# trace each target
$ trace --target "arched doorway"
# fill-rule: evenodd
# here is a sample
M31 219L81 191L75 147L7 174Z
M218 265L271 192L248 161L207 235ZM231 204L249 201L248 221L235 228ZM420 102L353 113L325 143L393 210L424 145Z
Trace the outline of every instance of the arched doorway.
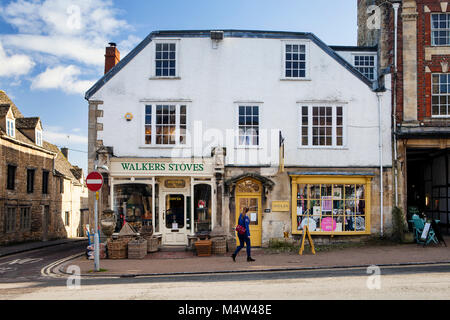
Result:
M251 245L257 247L261 246L262 242L262 208L261 203L262 187L262 183L255 179L251 178L246 178L237 182L235 191L236 207L236 223L238 222L239 216L245 206L249 208L248 215L250 219L250 233Z

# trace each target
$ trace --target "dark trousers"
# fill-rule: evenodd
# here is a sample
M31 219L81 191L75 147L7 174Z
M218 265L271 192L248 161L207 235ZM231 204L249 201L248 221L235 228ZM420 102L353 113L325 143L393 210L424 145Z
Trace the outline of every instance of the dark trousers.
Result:
M246 245L246 249L248 258L249 257L251 257L251 249L250 238L245 235L238 235L240 243L240 244L237 248L234 254L235 254L236 257L239 252L244 246L245 243Z

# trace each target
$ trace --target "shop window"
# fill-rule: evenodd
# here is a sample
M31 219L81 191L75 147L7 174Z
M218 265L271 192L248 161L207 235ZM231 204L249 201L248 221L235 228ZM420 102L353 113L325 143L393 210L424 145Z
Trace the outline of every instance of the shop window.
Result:
M194 206L195 210L194 215L194 228L196 232L212 231L212 212L211 193L212 189L210 185L206 184L198 184L194 186Z
M117 219L116 232L120 231L124 224L127 223L139 230L144 225L151 226L153 217L152 208L152 186L145 184L121 184L114 186L114 210L116 213Z
M306 224L312 233L370 233L369 221L370 217L370 200L368 193L370 183L364 178L348 181L336 179L329 179L329 181L325 178L315 181L310 179L305 181L300 178L293 178L293 196L295 203L293 206L294 210L292 215L293 221L293 233L301 233Z

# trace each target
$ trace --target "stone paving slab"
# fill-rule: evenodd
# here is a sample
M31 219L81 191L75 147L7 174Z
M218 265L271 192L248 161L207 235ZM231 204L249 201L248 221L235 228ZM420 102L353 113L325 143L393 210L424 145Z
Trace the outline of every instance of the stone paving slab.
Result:
M160 274L195 273L251 271L279 269L289 269L335 267L379 265L450 262L450 248L442 246L429 246L425 247L415 244L403 244L401 245L391 245L339 248L318 253L314 255L307 251L301 256L296 253L274 253L264 249L252 249L252 256L257 260L250 263L246 261L245 251L240 252L234 263L229 254L220 256L200 257L194 256L192 252L171 253L172 257L163 252L148 255L142 260L125 259L121 260L102 259L99 267L108 271L94 274L103 276L112 275L137 275ZM68 265L76 265L80 267L82 274L93 275L94 264L93 260L88 260L83 256L64 264L59 270L64 271Z

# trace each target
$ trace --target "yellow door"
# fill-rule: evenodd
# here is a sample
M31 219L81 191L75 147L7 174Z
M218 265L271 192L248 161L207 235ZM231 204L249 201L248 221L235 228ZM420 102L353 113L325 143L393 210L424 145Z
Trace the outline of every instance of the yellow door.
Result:
M244 207L250 208L247 214L250 220L250 234L251 246L256 247L260 247L262 243L262 222L261 199L261 184L257 181L253 179L246 179L237 184L236 193L236 224L238 223L239 217ZM237 244L240 244L238 239L236 236Z

